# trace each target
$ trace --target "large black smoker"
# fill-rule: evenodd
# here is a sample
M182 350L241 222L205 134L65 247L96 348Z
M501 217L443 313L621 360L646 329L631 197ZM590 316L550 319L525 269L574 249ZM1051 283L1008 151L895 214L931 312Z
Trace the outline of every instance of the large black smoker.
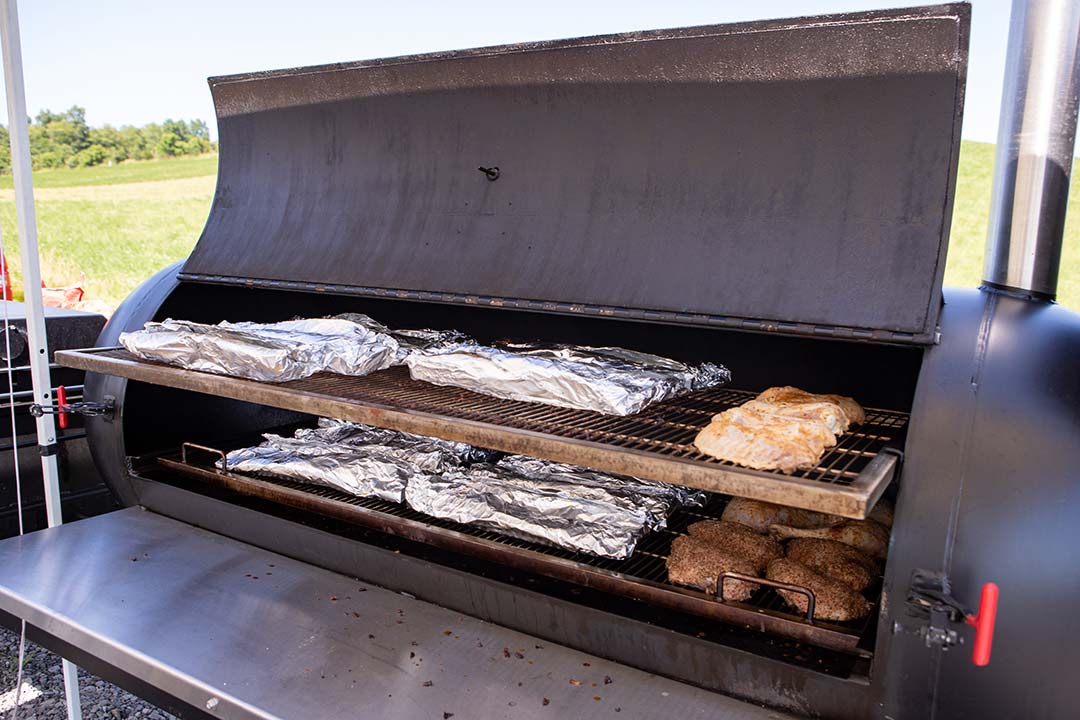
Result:
M1080 317L1053 303L1076 120L1077 9L1073 4L1031 2L1015 10L985 286L941 290L959 151L970 7L954 5L618 35L213 78L221 147L219 183L206 229L188 262L162 271L126 300L92 350L58 353L59 362L89 371L85 396L112 411L87 423L96 465L128 509L0 543L0 611L9 623L24 617L34 639L188 717L741 717L920 718L1065 717L1076 714L1071 680L1080 664L1079 522ZM873 619L856 627L811 622L765 599L733 604L670 586L662 572L663 540L644 556L606 566L325 491L215 471L210 453L246 444L262 430L311 421L321 413L687 483L714 492L713 509L735 493L863 518L880 496L895 500L897 515ZM717 360L732 368L736 396L781 383L852 395L876 410L875 437L831 469L785 477L722 466L683 454L686 434L513 412L415 384L399 374L266 385L151 365L115 349L118 334L152 319L268 320L362 311L391 325L453 327L482 339L523 338L631 347L692 361ZM1001 588L991 661L979 668L970 659L980 592L987 581Z

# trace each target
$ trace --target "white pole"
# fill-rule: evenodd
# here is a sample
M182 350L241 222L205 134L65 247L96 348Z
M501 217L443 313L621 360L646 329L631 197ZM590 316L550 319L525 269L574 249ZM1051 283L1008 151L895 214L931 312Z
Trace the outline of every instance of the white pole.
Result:
M16 0L0 0L0 40L2 46L12 163L28 338L32 381L35 402L45 405L53 404L45 322L42 298L35 208L33 194L21 47ZM41 453L48 527L62 524L55 422L51 414L43 414L37 421L37 434ZM64 659L63 672L68 716L69 720L81 720L77 666Z

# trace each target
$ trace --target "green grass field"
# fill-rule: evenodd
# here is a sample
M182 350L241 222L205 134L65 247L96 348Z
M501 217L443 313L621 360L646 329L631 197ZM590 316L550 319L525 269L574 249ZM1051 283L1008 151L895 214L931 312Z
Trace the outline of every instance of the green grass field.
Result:
M112 308L154 271L187 255L201 232L213 194L217 159L213 156L127 163L112 167L41 171L34 175L44 279L51 287L79 282L84 272L87 298ZM945 284L971 287L979 284L988 217L994 153L993 145L965 142L962 151ZM1080 310L1080 218L1071 215L1066 226L1066 239L1059 293L1061 303ZM16 291L20 289L14 202L11 176L0 177L0 220L6 252L15 275ZM1080 181L1071 192L1070 207L1080 208Z

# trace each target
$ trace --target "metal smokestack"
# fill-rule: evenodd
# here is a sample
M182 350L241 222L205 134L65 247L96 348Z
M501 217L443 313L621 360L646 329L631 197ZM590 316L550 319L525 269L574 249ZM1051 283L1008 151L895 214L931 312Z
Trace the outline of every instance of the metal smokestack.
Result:
M1080 36L1080 0L1013 0L1009 35L984 276L986 284L1052 298L1056 295L1069 184L1075 140L1080 82L1078 75L1078 40Z

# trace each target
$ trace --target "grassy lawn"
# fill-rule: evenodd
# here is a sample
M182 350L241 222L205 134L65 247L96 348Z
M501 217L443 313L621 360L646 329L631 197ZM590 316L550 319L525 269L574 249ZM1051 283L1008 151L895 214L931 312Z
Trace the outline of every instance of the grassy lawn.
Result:
M114 308L133 288L158 269L187 255L201 232L213 193L218 158L212 156L122 164L118 166L35 172L35 186L44 277L48 285L57 286L78 282L84 272L87 298ZM987 227L994 149L990 144L963 143L945 284L972 287L979 283ZM1080 310L1080 217L1071 214L1066 225L1066 239L1059 293L1061 303ZM18 257L12 177L0 176L0 223L17 290L22 287L17 277ZM1069 205L1080 209L1080 181L1074 183Z
M162 181L215 175L217 170L217 155L205 155L193 157L183 157L167 160L130 161L114 166L99 166L82 168L39 170L34 173L34 188L59 188ZM9 174L0 176L0 189L13 189L13 177Z

